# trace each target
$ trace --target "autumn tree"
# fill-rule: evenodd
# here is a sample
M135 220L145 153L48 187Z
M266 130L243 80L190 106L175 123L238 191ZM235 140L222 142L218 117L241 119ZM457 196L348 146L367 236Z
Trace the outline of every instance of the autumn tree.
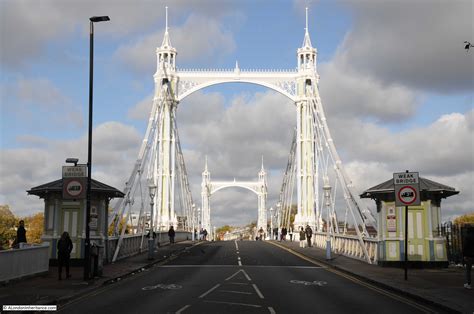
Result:
M16 231L15 227L18 220L10 210L8 205L0 205L0 249L6 249L10 247L10 241L14 240L16 236Z
M39 212L39 213L23 218L27 232L26 234L28 243L42 243L41 238L43 234L44 228L44 214L43 212Z
M460 225L469 224L474 224L474 212L470 213L468 213L457 217L457 218L454 219L454 224Z

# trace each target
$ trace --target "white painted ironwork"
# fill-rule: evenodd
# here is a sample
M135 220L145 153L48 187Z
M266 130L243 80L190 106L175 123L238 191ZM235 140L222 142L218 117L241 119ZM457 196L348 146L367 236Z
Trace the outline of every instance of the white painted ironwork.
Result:
M194 92L212 85L237 82L261 85L285 95L295 103L296 115L296 130L289 161L276 214L279 226L290 225L291 209L293 202L293 190L296 185L296 213L292 227L296 230L303 226L309 225L315 231L322 231L322 211L324 199L320 197L323 177L328 177L331 182L333 197L328 208L327 223L331 228L333 234L338 235L336 198L337 184L344 196L346 213L350 213L361 251L368 262L372 262L363 238L368 234L366 226L367 220L352 190L352 184L345 172L329 131L318 89L319 77L316 67L317 59L317 51L312 45L309 33L307 12L303 45L297 51L296 68L291 70L257 70L241 69L237 61L233 69L223 70L186 70L177 68L177 50L172 46L171 42L166 13L166 28L161 46L156 49L157 67L154 76L155 92L147 130L134 168L125 188L126 197L118 203L111 217L122 217L128 215L134 203L134 195L140 195L141 201L136 204L150 203L144 201L139 181L145 179L158 187L155 197L153 211L156 218L153 224L158 231L166 230L171 225L177 226L177 217L175 203L175 194L183 208L187 221L194 221L195 214L184 164L184 159L180 148L175 116L179 102ZM202 176L202 197L201 226L212 233L210 218L210 196L219 190L231 186L249 189L258 195L258 204L259 210L257 227L266 230L266 175L263 165L257 182L211 182L206 160L206 166ZM120 219L115 219L115 229L118 234ZM117 245L116 256L120 248L120 240ZM122 238L126 228L122 228ZM181 193L175 192L180 188Z
M237 187L249 190L257 195L258 199L258 207L257 230L261 228L266 231L267 225L266 205L267 193L267 183L266 172L263 165L263 156L262 161L261 169L258 174L258 181L236 181L235 179L232 181L211 181L210 174L208 167L207 158L206 156L205 164L205 168L202 174L201 192L202 202L201 223L201 227L209 232L212 230L210 216L211 209L210 208L210 199L211 195L225 188Z

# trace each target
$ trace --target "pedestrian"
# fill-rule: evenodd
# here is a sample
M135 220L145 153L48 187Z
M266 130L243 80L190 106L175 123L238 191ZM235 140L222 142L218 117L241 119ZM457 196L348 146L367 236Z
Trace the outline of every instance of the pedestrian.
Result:
M58 280L62 280L62 267L65 266L66 270L66 278L70 278L71 276L69 270L69 268L70 254L73 248L73 245L69 235L68 232L64 231L62 235L57 244L58 258Z
M464 260L466 268L466 283L464 284L464 288L468 289L472 289L471 282L471 271L474 260L474 226L466 226L466 234L463 240L463 252Z
M286 227L283 227L281 230L281 236L280 241L285 241L286 239L287 231Z
M168 233L170 244L174 244L175 235L175 231L173 226L170 226Z
M206 241L207 241L207 237L208 233L206 229L204 229L203 232L203 240Z
M200 240L196 237L198 237L197 229L194 229L194 240Z
M293 240L293 228L290 228L289 230L290 242L294 241Z
M19 225L17 229L17 233L16 238L13 244L14 246L19 248L20 243L27 243L26 234L26 230L24 227L24 220L20 220L19 223Z
M300 227L299 236L299 246L302 248L304 248L306 243L306 239L305 234L306 234L303 228L304 227Z
M262 227L261 227L258 232L259 236L259 240L261 241L262 240L264 235L264 231Z
M308 247L311 247L311 243L312 233L313 232L310 226L308 225L307 225L305 230L307 242Z

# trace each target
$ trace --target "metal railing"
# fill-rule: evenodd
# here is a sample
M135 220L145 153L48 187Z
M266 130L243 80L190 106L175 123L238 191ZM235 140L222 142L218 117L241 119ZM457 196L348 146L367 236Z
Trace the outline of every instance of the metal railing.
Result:
M364 256L364 251L360 244L359 239L356 235L339 235L335 234L330 236L332 253L336 254L340 254L352 258L358 259L367 262L367 260ZM366 249L368 253L371 264L377 264L378 258L378 242L377 238L363 237L363 241ZM315 246L322 249L326 249L327 233L323 232L315 232L313 242Z

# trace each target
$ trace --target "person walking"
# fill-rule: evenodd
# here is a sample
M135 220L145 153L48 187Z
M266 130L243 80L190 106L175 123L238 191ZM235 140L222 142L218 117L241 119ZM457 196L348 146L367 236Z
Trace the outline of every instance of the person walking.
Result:
M283 227L281 231L281 237L280 241L286 241L287 229L286 227Z
M205 228L203 231L203 240L206 241L207 241L207 238L208 232Z
M19 225L17 229L17 233L16 238L14 244L15 247L19 247L19 244L22 243L27 243L26 234L26 230L24 227L24 220L20 220L19 223Z
M62 267L65 266L66 270L66 278L70 278L71 276L69 270L69 268L70 254L73 248L73 245L69 235L68 232L64 231L62 235L57 244L58 258L58 280L62 280Z
M175 240L175 231L173 226L170 226L168 233L170 244L174 244L175 243L174 238Z
M306 238L305 236L306 234L303 228L304 227L300 227L299 236L299 245L302 249L303 248L306 246Z
M464 284L464 288L468 289L472 289L471 282L471 271L474 260L474 226L468 226L470 227L466 227L466 235L464 239L463 240L463 252L464 260L466 268L466 283Z
M259 240L262 241L264 235L264 231L262 227L261 227L258 232L259 236Z
M311 243L312 233L313 232L310 226L308 225L307 225L305 230L307 242L308 247L311 247Z
M293 228L290 227L289 230L289 232L290 242L294 241L293 240L293 235L294 231L293 233Z

